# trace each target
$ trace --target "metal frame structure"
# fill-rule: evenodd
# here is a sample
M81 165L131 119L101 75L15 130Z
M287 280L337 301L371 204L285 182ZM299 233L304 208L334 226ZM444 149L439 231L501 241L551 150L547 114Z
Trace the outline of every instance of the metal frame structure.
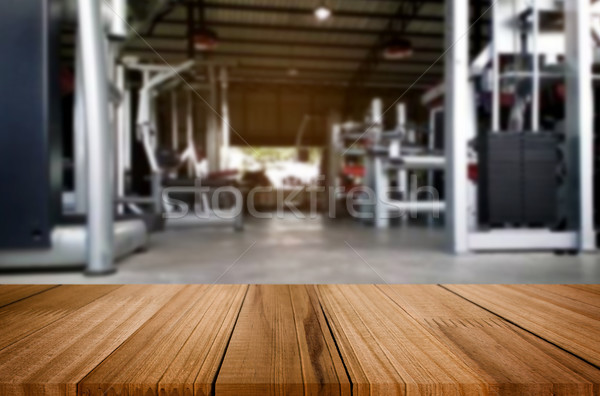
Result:
M417 155L413 147L404 147L404 143L414 143L414 132L407 127L406 112L405 104L401 103L397 106L397 128L387 137L388 145L383 147L383 156L376 153L368 162L372 167L371 172L366 173L372 175L373 179L369 184L373 185L376 197L375 210L375 225L379 228L385 228L389 226L390 213L400 212L406 221L408 214L425 213L435 214L445 211L445 203L435 198L431 201L418 201L416 195L418 191L417 186L410 186L409 179L409 171L422 170L444 169L446 160L443 156L433 154L424 147ZM388 174L390 170L395 170L399 193L403 196L401 200L390 199L389 194L390 183ZM380 106L376 106L374 100L373 115L374 120L381 120ZM377 146L384 141L386 133L382 133L376 141Z
M200 62L189 60L175 67L152 64L140 64L137 59L131 57L124 60L125 68L142 72L143 82L139 91L138 110L136 118L138 138L142 143L152 174L152 197L130 197L120 196L117 201L129 205L133 210L140 211L139 204L152 204L154 213L164 215L167 221L167 226L199 226L225 224L232 224L237 231L243 229L243 217L238 205L231 210L214 208L206 192L199 193L193 189L201 186L201 180L208 177L210 173L225 170L229 153L229 122L227 96L228 82L226 64L221 66L218 86L214 71L218 64L211 62ZM154 105L156 95L170 91L171 107L171 131L170 142L174 152L178 153L179 165L187 164L189 180L195 181L195 187L183 186L175 187L180 192L185 190L196 194L198 198L193 209L193 214L181 216L165 196L163 178L170 176L168 169L163 169L159 163L157 156L159 133ZM195 112L194 99L195 90L200 88L209 90L210 104L215 104L220 95L221 125L218 124L214 111L207 112L206 137L207 159L199 160L196 153L194 113ZM206 84L186 84L184 91L186 95L186 144L184 150L179 153L179 121L176 89L181 81L175 78L199 64L207 66L208 77ZM241 197L236 196L237 201L241 201ZM210 105L214 110L217 105Z
M488 232L471 230L468 223L468 203L467 150L468 141L475 133L473 88L470 79L468 24L468 0L450 0L446 6L447 24L446 37L448 50L446 54L445 75L445 111L447 167L446 172L446 198L448 202L446 224L449 247L456 254L481 251L554 250L562 249L586 252L595 250L595 231L593 225L592 114L591 67L592 63L591 46L591 3L584 1L564 1L565 25L564 40L566 47L563 51L566 63L567 105L566 125L569 191L573 192L568 205L569 210L569 230L557 232L546 229L494 230ZM487 60L491 61L494 80L493 113L492 130L499 130L499 63L498 54L504 51L500 29L512 25L500 22L501 3L494 7L493 29L495 41L485 51ZM532 36L533 54L538 55L544 38L538 36L538 17L534 15ZM539 86L539 63L535 60L532 74L535 87ZM541 0L533 2L533 15L537 13ZM539 126L539 120L536 115L532 115L532 125ZM532 100L535 107L539 101L535 93Z
M418 201L416 195L420 191L417 186L410 186L408 180L409 172L418 170L445 169L445 160L443 156L434 154L426 147L415 147L415 131L408 127L405 104L400 102L396 107L397 121L395 129L384 132L382 102L378 97L371 101L370 115L366 124L347 122L343 124L334 121L330 122L328 184L332 188L338 187L335 180L339 171L337 161L346 156L358 156L364 158L365 170L363 185L374 192L375 201L362 205L362 213L369 214L376 228L387 228L394 214L438 213L444 211L445 203L435 199L431 201ZM396 172L395 178L398 185L395 190L401 194L401 199L391 199L390 180L389 174L392 170ZM353 148L352 145L365 138L370 142L366 148ZM352 140L353 144L348 147L343 143L346 138ZM408 216L402 216L403 221Z
M113 133L120 142L125 123L120 110L123 76L115 65L118 50L126 36L126 0L112 0L110 4L99 0L65 1L65 18L77 21L78 29L76 37L76 73L74 115L74 138L75 188L72 213L63 205L62 210L70 215L84 215L88 225L57 224L52 231L50 248L41 250L12 250L0 252L0 263L3 268L28 268L74 266L85 266L86 273L92 275L107 274L115 271L114 260L137 250L144 249L147 243L147 230L143 221L138 219L115 220L113 185L115 178ZM119 163L125 162L124 153L118 153Z

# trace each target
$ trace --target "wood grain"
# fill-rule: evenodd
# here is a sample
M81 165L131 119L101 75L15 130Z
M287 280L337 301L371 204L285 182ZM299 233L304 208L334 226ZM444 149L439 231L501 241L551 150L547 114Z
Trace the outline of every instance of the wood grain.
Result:
M506 395L572 395L597 394L600 381L600 371L576 357L480 308L475 305L436 285L380 285L380 289L428 331L445 345L454 355L476 371L478 375L485 379L491 393Z
M316 293L312 287L304 286L269 285L252 285L248 292L216 382L216 395L319 395L350 395L350 387L345 371L327 327L326 323L318 304Z
M600 368L600 323L597 304L588 304L583 301L579 301L527 285L445 285L444 287L456 293L470 301L483 307L548 341L557 345L595 365Z
M0 351L0 395L76 395L78 382L108 356L175 294L182 286L129 285L120 287L56 321L32 335ZM62 286L67 289L74 288L81 294L80 288L73 286Z
M588 284L571 284L569 285L564 285L566 286L580 290L592 293L599 294L600 296L600 285ZM554 286L556 285L552 285L550 286Z
M55 285L3 285L0 289L0 308L12 303L53 288L58 287Z
M116 289L118 285L95 285L91 286L60 286L6 306L0 309L0 345L0 350L38 330L58 320Z
M600 285L319 285L202 285L0 286L0 298L7 304L0 308L0 396L91 395L123 396L294 395L498 395L600 395L600 370L597 363L600 339Z
M352 382L354 395L400 395L417 394L440 395L466 395L487 394L487 387L484 378L449 351L447 347L427 331L379 289L371 285L320 285L318 289L322 305L331 325L336 341Z
M212 395L214 391L214 383L227 346L248 288L247 286L223 286L212 286L206 296L206 300L211 302L202 305L197 308L204 311L202 318L160 380L158 389L162 396L205 396Z
M585 314L591 314L595 318L599 318L600 298L600 289L596 292L592 290L588 290L575 288L570 285L528 285L527 288L533 291L537 291L540 296L545 294L547 299L570 309L579 310ZM552 298L551 294L557 294L561 298ZM586 312L589 308L588 305L592 307L592 311ZM539 291L543 291L544 293L539 293Z
M215 362L220 361L224 353L225 345L219 338L220 347L210 349L213 355L204 358L207 365L206 370L201 372L203 360L197 356L189 356L197 351L192 349L199 343L198 337L207 337L203 342L209 342L223 336L227 338L233 327L233 321L229 318L228 327L223 329L218 326L209 327L212 315L205 316L208 310L223 310L228 313L234 299L239 306L241 294L246 286L232 286L186 285L167 304L145 323L113 353L79 383L79 395L159 395L159 383L164 374L171 368L171 376L164 381L165 389L176 391L180 388L187 389L193 388L193 374L189 377L191 382L185 383L185 378L172 375L181 371L181 367L175 366L192 362L196 364L187 368L194 370L199 370L203 376L214 371ZM212 334L202 333L207 327L211 328ZM221 321L228 315L222 315ZM196 331L201 332L192 337ZM218 335L219 330L225 334Z

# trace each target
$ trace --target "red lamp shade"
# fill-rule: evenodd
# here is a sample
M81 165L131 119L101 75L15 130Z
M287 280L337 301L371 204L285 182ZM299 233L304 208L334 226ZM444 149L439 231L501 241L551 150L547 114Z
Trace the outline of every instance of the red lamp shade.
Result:
M195 49L199 51L209 51L214 49L218 44L218 39L217 34L213 31L209 29L201 29L196 31L193 37Z
M400 60L408 57L412 55L413 53L412 43L409 40L401 38L394 38L388 42L385 46L383 50L383 55L384 59L391 60Z

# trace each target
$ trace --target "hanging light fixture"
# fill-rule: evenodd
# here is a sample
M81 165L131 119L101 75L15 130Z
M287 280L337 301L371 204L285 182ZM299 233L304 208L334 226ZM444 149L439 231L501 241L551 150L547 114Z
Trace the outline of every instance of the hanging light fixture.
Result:
M194 48L199 51L210 51L216 48L218 44L218 38L217 34L213 30L205 28L199 28L194 34L193 38L194 44Z
M194 33L192 38L195 49L203 52L212 50L216 48L218 44L218 37L215 31L210 29L206 28L205 21L205 8L203 0L198 0L198 10L199 28L194 30Z
M383 49L383 58L387 60L400 60L404 59L413 55L413 49L411 41L407 39L400 37L394 37L386 43Z
M326 6L325 1L322 1L320 5L314 10L314 14L317 20L322 21L326 20L330 17L332 13L331 9Z

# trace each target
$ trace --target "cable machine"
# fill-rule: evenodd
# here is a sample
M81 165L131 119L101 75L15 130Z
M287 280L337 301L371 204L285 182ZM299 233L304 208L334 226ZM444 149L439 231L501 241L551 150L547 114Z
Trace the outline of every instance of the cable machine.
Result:
M492 9L492 43L470 64L468 54L468 2L463 0L447 1L448 24L452 27L446 37L449 50L446 55L444 97L446 155L448 160L446 172L447 230L450 249L457 254L473 251L560 250L585 252L596 249L593 209L593 145L592 44L591 3L583 1L499 0ZM511 218L515 205L525 205L520 213L535 213L527 204L529 195L546 188L530 184L544 180L549 170L537 171L550 163L560 164L556 153L564 153L564 184L562 202L556 210L558 218L565 218L552 226L529 224L524 227L481 227L482 206L478 211L479 222L470 221L469 194L471 182L468 177L468 149L477 141L479 173L476 193L480 198L487 195L489 205L495 205L495 213L502 213L500 205L506 204L506 217ZM563 125L553 124L559 130L548 133L543 132L544 120L540 117L542 103L540 95L548 79L564 79L565 116ZM517 204L508 204L510 196L488 196L499 188L499 180L517 180L512 192L524 199ZM475 109L487 97L490 111L489 128L482 125ZM512 166L523 175L518 180L504 172ZM510 97L511 103L510 112L502 108ZM564 20L564 32L561 24L552 21ZM561 194L558 186L552 193Z

